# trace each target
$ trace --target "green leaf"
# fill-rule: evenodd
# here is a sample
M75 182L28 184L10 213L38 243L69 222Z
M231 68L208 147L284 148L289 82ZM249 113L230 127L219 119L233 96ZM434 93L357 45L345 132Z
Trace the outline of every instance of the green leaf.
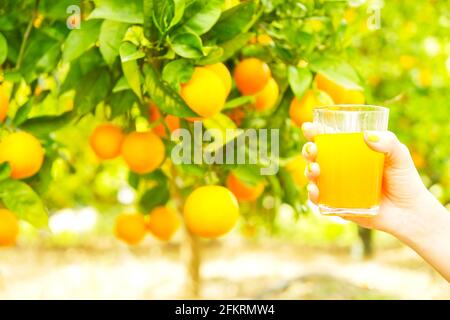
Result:
M100 51L104 59L108 65L112 65L116 58L119 54L119 49L121 45L122 40L127 30L129 25L126 23L108 20L105 20L102 24L100 31L99 38L99 45Z
M203 47L201 38L195 34L186 32L184 33L177 34L170 40L172 48L176 53L182 57L187 58L199 58L203 56Z
M120 48L120 52L122 64L122 69L125 77L130 87L140 99L142 97L141 88L141 75L139 67L137 63L136 59L140 58L140 53L134 45L128 42L124 42Z
M56 67L60 59L61 55L61 49L60 51L61 44L59 43L55 43L52 47L47 50L45 54L39 58L36 64L36 69L41 72L49 72L53 71Z
M133 105L136 101L136 97L134 93L130 90L125 90L114 93L108 97L108 101L111 107L111 117L114 118L123 114L129 110L130 110Z
M66 62L70 62L78 57L93 46L94 46L98 38L102 21L100 20L88 20L90 21L83 22L80 29L76 29L71 31L66 40L64 45L63 56L63 60Z
M154 5L154 0L143 0L144 25L143 25L145 37L147 37L150 41L155 42L158 38L158 29L157 29L153 19Z
M183 24L183 28L198 35L201 35L209 31L218 20L221 14L221 8L223 4L224 0L199 0L191 4L186 11L186 15L190 18Z
M253 104L255 101L255 97L253 96L241 96L227 102L224 107L224 110L229 109L233 109L242 106L250 104Z
M12 170L10 165L8 162L4 162L0 164L0 181L2 181L9 178L11 174Z
M218 43L226 41L231 39L240 34L248 31L255 21L254 16L256 12L257 5L254 0L249 0L251 1L246 1L227 10L223 12L218 22L214 26L207 34L208 39L215 39Z
M103 67L104 68L94 69L92 70L82 78L76 90L75 100L74 103L74 107L78 114L83 115L89 112L94 109L97 104L104 100L110 90L111 82L111 78L107 68Z
M120 47L119 51L122 63L139 59L145 57L145 53L137 48L135 45L129 42L124 42Z
M145 191L140 198L138 204L141 212L145 213L149 213L151 211L156 207L164 205L169 201L170 197L170 193L168 188L167 179L162 180L164 181L157 181L157 184L153 187Z
M227 132L227 129L237 129L236 124L227 116L221 113L214 116L203 120L203 124L206 129L216 129L210 132L212 136L213 142L209 143L204 149L204 151L209 153L214 152L226 144L230 141L233 140L242 133L242 130L235 130Z
M288 71L288 78L289 84L292 90L297 98L301 99L306 91L310 86L313 78L312 73L306 68L302 68L294 66L289 66Z
M302 205L300 200L301 198L299 193L298 188L294 181L292 175L288 171L281 167L278 173L279 180L283 191L283 202L284 202L292 206L297 213L297 214L302 212Z
M162 110L166 113L174 115L180 117L198 117L198 115L188 107L188 106L180 96L168 83L164 82L161 78L150 65L146 65L145 71L145 84L147 91L151 98L158 106Z
M20 126L20 128L35 135L40 136L45 136L65 126L74 119L75 115L72 111L69 111L57 116L42 116L29 119L24 122Z
M130 89L130 87L125 77L123 75L117 82L114 87L112 91L114 93Z
M22 106L18 109L15 115L13 120L13 124L16 126L20 126L22 123L26 121L31 110L33 106L34 102L34 98L32 97Z
M162 79L171 85L175 88L179 88L179 84L188 82L191 78L194 71L194 65L188 60L183 59L179 59L170 62L164 66L162 73Z
M25 183L21 181L7 179L7 180L0 181L0 198L5 206L7 208L19 216L19 218L29 222L35 227L39 228L47 226L48 220L48 216L47 211L39 196L35 192L34 190Z
M3 35L4 34L0 33L0 65L4 63L7 57L8 49L8 47L6 39Z
M236 36L236 37L217 45L216 49L212 49L210 53L207 56L203 57L197 61L197 65L203 65L212 64L225 61L233 56L244 47L246 46L248 42L254 35L254 33L244 33Z
M333 81L338 83L348 89L363 90L363 89L360 83L360 79L356 71L351 65L346 62L338 60L333 58L327 57L320 57L310 61L309 66L313 71L322 73L328 78Z
M175 16L175 4L174 0L163 0L165 1L153 0L153 20L155 25L158 29L161 34L165 34L169 29Z
M253 186L264 180L264 178L260 173L260 169L261 168L256 165L241 165L232 170L233 174L241 181L249 185L253 185Z
M96 7L92 12L89 17L89 19L104 19L134 24L142 24L144 21L143 9L142 0L97 0L95 1Z

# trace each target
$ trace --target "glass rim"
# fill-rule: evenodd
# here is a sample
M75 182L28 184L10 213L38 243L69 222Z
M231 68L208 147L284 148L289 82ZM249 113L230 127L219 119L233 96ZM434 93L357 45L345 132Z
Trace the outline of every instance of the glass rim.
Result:
M389 108L381 106L376 105L364 104L335 104L333 105L318 106L313 108L313 112L319 112L317 113L328 112L334 112L338 113L345 112L378 112L384 114L389 114ZM350 109L355 108L352 110Z

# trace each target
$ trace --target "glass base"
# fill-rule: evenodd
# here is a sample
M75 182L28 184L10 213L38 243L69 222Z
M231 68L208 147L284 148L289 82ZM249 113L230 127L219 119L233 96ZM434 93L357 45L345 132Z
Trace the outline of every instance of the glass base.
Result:
M330 207L320 204L319 205L319 209L321 214L331 216L341 216L346 217L344 216L366 217L372 217L377 215L379 211L379 206L375 206L370 208L336 208Z

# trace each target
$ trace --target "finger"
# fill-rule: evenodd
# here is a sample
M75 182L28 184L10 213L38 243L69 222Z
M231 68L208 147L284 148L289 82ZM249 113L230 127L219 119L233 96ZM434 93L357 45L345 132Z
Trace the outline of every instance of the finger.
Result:
M314 183L309 183L307 187L308 195L310 201L317 205L318 204L319 192L317 185Z
M314 142L308 142L306 143L305 143L302 149L302 154L305 159L309 161L314 162L316 158L317 154L317 148Z
M302 124L302 130L304 135L306 139L310 141L314 141L314 137L316 136L317 132L315 124L311 122L306 122Z
M305 172L304 173L307 179L311 181L316 181L319 176L320 172L320 168L318 164L314 162L310 162L305 168Z
M366 131L364 135L366 143L369 147L375 151L383 153L386 155L386 163L391 166L400 168L409 167L413 164L411 156L407 147L398 140L397 136L393 133L389 131Z

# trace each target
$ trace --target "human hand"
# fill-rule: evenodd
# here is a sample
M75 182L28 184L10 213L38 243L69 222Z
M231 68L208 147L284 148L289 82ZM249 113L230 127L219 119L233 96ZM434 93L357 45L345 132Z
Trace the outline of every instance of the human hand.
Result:
M361 217L343 216L343 218L353 221L364 227L378 229L400 236L411 231L412 226L424 224L422 215L430 199L430 194L422 182L406 146L400 142L394 133L388 131L382 132L369 131L364 134L366 144L375 151L384 153L386 155L383 175L382 194L379 212L375 217ZM304 123L302 129L306 138L310 141L304 145L302 153L309 163L305 170L305 174L309 181L308 190L309 197L312 202L317 204L319 197L319 190L316 183L320 173L320 167L315 161L317 154L317 147L313 141L317 131L313 123Z

